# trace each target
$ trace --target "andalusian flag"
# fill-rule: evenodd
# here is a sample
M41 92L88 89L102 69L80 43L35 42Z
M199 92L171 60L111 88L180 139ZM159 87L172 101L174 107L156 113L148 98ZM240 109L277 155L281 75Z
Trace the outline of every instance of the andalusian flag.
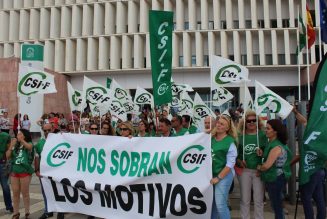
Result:
M326 53L317 70L313 87L315 88L314 95L313 94L311 109L309 109L309 113L308 122L305 130L303 139L304 143L301 145L300 156L301 154L300 167L300 185L304 184L308 182L310 178L310 176L318 170L324 168L327 160L327 149L326 145L327 139L327 76L327 55Z
M306 45L306 29L302 18L299 13L298 17L299 25L298 23L299 35L299 44L296 50L296 55L298 55Z

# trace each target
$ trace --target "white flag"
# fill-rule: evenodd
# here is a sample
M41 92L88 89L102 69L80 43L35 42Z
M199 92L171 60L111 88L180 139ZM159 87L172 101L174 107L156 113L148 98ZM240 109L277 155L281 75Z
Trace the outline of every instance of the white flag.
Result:
M188 115L192 117L193 117L193 106L194 104L192 99L191 98L188 94L188 93L184 91L184 92L181 93L181 106L180 115Z
M217 88L213 90L213 95L212 99L213 103L213 106L220 106L232 99L234 97L227 89L217 86L219 87L215 87Z
M215 90L217 86L222 86L226 84L233 83L237 83L248 80L248 75L249 73L247 68L243 66L228 59L227 59L217 56L212 55L211 58L211 65L210 69L211 77L211 90Z
M256 113L259 115L267 106L272 113L276 113L278 115L283 119L284 119L289 115L293 108L293 106L288 103L288 102L272 91L257 81L255 81L256 95L256 99L255 103L256 109Z
M56 93L57 91L55 86L54 77L53 75L38 69L33 68L20 64L19 67L19 74L17 90L17 96L29 96L35 94L39 94Z
M186 84L180 84L173 82L172 83L172 94L173 96L180 95L182 91L183 92L190 92L194 91L192 87L190 85Z
M250 93L249 89L248 88L246 84L244 87L244 97L243 104L244 112L245 114L247 110L254 110L254 107L253 100Z
M123 104L128 101L129 98L131 100L132 98L128 92L119 84L118 84L113 78L110 86L110 90L112 90L114 94L114 97L117 99Z
M200 130L204 130L204 119L208 116L216 117L215 116L215 115L209 107L205 104L197 92L195 95L194 101L193 114L193 120L196 125Z
M134 103L137 104L141 104L139 105L146 104L150 104L152 107L154 103L153 100L153 95L149 92L142 88L138 86L137 87L134 99Z
M74 89L70 83L68 82L67 81L68 96L70 108L71 111L80 110L81 105L82 101L82 92Z

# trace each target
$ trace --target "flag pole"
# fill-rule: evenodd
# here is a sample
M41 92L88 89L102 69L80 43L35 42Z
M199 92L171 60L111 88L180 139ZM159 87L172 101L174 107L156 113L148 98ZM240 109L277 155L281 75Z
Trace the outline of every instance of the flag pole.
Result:
M298 72L298 101L301 102L301 79L300 62L299 55L301 54L302 56L302 50L300 50L300 46L299 33L300 35L299 30L299 24L300 26L299 21L300 23L299 18L300 11L299 9L299 5L297 6L298 16L298 22L297 35L297 39L298 51L299 51L297 55Z
M307 78L308 94L308 101L309 101L311 97L310 92L310 77L309 73L310 75L309 68L309 56L308 39L308 32L307 34L308 28L308 24L306 21L305 30L306 28L306 35L305 33L306 41L306 58L307 74ZM305 10L306 12L305 11L306 16L306 20L307 22L308 21L307 14L307 10Z
M319 37L318 35L319 39L318 37L319 49L319 59L321 62L322 58L322 48L321 33L321 23L320 16L318 16L318 22L315 23L318 23L319 27L318 25L318 33ZM319 4L317 8L318 13L319 15L321 14L320 1Z

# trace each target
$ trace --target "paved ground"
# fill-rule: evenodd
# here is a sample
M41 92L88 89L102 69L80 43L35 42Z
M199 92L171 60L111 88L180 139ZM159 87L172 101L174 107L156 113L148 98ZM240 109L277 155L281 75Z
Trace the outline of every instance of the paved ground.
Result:
M44 205L39 183L38 179L34 176L30 187L31 197L31 206L30 210L32 219L37 219L43 213L43 209ZM230 201L232 209L231 214L232 212L232 218L236 219L240 219L239 203L240 195L239 190L237 185L236 185L233 193L230 197ZM2 192L0 192L0 219L10 219L12 216L5 211L5 206L3 201ZM295 205L290 205L286 202L286 208L290 214L286 215L286 219L290 219L294 218ZM265 207L265 219L273 219L274 217L269 204L269 199ZM87 218L87 216L79 214L67 214L64 218L78 219L82 219ZM296 218L300 219L304 219L302 206L299 206L298 213ZM23 206L21 202L21 208L20 212L24 214ZM251 211L253 212L253 207Z

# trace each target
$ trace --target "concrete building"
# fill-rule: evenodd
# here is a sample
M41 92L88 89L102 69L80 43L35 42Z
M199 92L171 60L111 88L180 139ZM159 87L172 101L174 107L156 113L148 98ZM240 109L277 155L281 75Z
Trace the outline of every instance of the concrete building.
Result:
M208 99L210 82L209 77L209 56L213 54L222 56L233 60L246 66L250 69L250 80L256 79L284 96L289 95L297 95L298 77L298 69L296 52L297 42L298 9L304 15L306 0L122 0L0 0L0 57L20 57L20 44L25 43L42 43L45 47L45 68L68 75L74 87L81 90L84 74L104 85L107 77L115 78L122 86L128 89L135 89L137 85L146 88L152 88L148 22L148 10L169 10L174 11L173 56L173 77L176 82L190 84L195 90L199 91L204 99ZM309 51L309 65L318 62L327 50L327 46L319 43L319 1L310 1L309 6L314 21L317 38L315 45ZM302 75L301 83L306 85L306 54L299 58ZM234 94L238 94L238 88L229 88ZM254 86L252 81L248 86Z

